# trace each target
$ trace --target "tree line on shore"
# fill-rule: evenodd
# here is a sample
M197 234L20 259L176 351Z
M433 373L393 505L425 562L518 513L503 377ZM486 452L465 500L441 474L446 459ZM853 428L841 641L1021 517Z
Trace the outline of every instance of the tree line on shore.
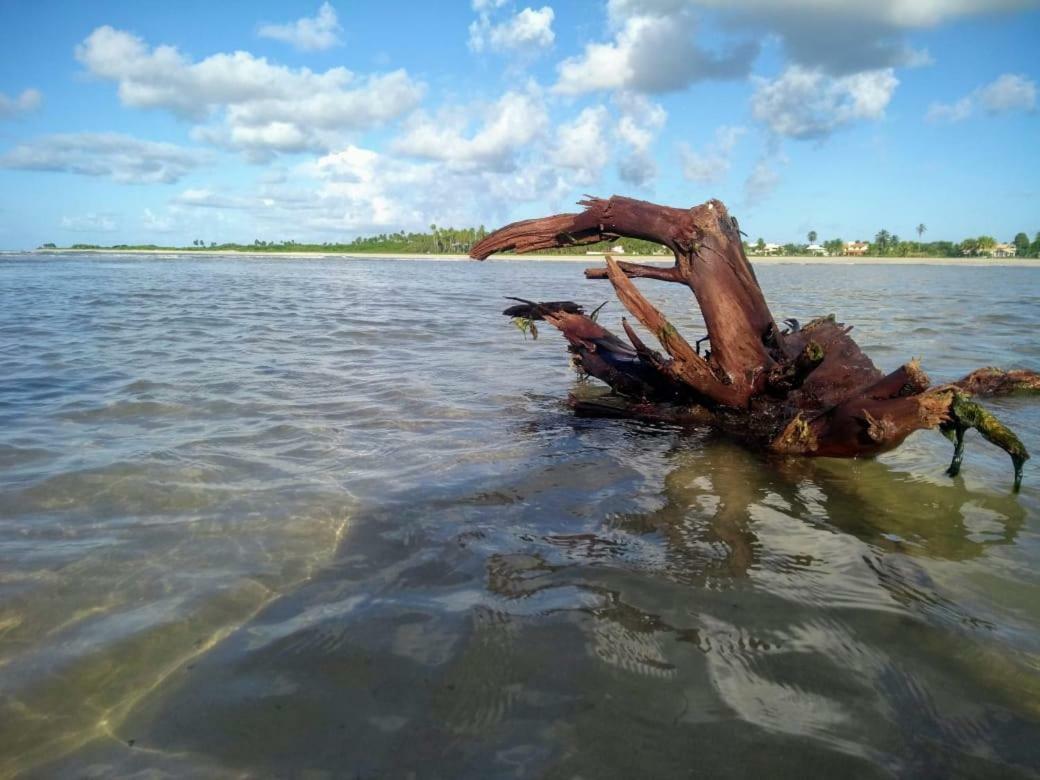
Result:
M969 257L992 256L993 252L1002 246L994 237L987 235L966 238L959 242L942 240L926 242L922 240L927 228L924 224L919 224L916 229L918 241L906 240L884 229L877 232L872 241L858 240L854 243L860 245L856 254L878 257ZM802 255L811 254L822 248L826 254L836 256L850 254L847 242L840 238L831 239L817 245L817 232L811 231L807 234L808 244L789 243L782 245L769 245L761 237L754 243L744 242L745 250L748 254ZM1040 231L1031 240L1025 232L1019 232L1004 247L1014 247L1014 256L1034 258L1040 257Z
M357 237L349 242L300 243L293 240L271 241L256 239L251 244L207 242L196 238L187 246L162 246L154 244L118 244L110 246L76 243L69 248L78 249L196 251L201 250L267 252L325 252L425 254L467 254L472 246L489 234L484 226L473 228L445 228L432 224L427 232L399 232ZM886 230L880 230L859 254L889 257L956 257L989 255L999 243L993 237L984 235L955 242L942 240L926 242L921 240L927 228L922 224L917 226L918 241L904 240ZM818 246L816 231L809 231L807 244L789 243L782 245L767 245L761 237L755 242L743 242L748 255L763 254L768 246L770 255L806 255L815 252L810 247L821 247L829 255L846 255L846 242L840 238L829 239ZM620 247L625 254L647 255L666 254L664 247L652 242L629 238L621 238L615 241L545 250L545 254L583 254L587 252L603 252ZM1020 232L1009 242L1018 257L1040 257L1040 231L1031 241L1026 233ZM40 249L58 249L54 243L46 243Z

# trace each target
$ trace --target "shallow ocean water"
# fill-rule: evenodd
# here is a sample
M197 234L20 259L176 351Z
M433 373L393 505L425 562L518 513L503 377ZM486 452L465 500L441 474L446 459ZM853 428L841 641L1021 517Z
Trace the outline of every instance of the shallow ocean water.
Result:
M574 417L563 402L577 384L560 339L547 327L531 342L500 315L506 295L608 304L601 319L611 328L621 314L605 282L586 282L575 262L459 262L5 255L0 261L0 776L639 777L853 776L1028 777L1040 768L1040 468L1029 462L1018 496L1007 456L970 434L962 477L945 477L951 446L935 432L917 433L899 450L876 460L781 460L755 454L708 432ZM883 370L918 356L934 380L953 379L982 364L1040 369L1040 268L761 266L756 271L777 317L837 314ZM1040 450L1040 404L1016 397L987 402L1034 453ZM640 285L688 333L699 327L687 292L651 282Z

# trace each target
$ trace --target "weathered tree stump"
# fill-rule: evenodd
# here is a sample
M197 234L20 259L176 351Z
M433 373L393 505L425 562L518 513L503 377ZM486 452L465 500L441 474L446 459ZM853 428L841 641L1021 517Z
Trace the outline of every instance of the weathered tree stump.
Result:
M948 473L956 474L961 464L964 431L972 427L1012 457L1017 491L1028 454L1018 438L971 396L1040 390L1040 374L983 368L955 383L934 387L915 360L884 376L833 316L816 319L803 326L778 327L743 249L737 222L717 199L686 210L617 196L609 199L590 198L581 202L585 211L513 223L497 230L473 247L471 256L481 260L498 251L521 252L628 237L658 242L673 251L675 264L667 268L620 262L608 254L605 268L586 269L587 279L609 279L621 303L661 344L667 357L646 345L623 319L628 343L607 331L572 302L521 302L505 311L507 315L548 322L562 332L582 369L612 387L614 395L600 400L572 400L577 413L713 425L761 448L792 455L843 457L872 456L895 448L917 429L939 428L955 442L955 455ZM688 285L706 323L710 349L702 356L637 289L630 278L645 278Z

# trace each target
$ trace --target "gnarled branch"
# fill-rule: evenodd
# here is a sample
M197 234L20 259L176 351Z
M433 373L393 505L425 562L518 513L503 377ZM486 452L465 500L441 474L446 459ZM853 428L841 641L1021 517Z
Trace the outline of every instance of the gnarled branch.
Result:
M899 446L912 431L938 427L956 442L951 474L959 470L965 429L974 426L986 439L1009 452L1015 467L1017 485L1028 454L1015 435L967 395L1040 391L1040 375L1027 371L978 370L953 385L933 388L915 359L885 377L849 335L851 330L828 315L787 331L779 331L744 252L737 225L720 202L710 201L689 209L677 209L617 196L607 199L589 198L581 202L584 211L515 223L496 231L474 247L473 256L482 259L494 252L512 249L522 252L626 236L658 242L673 251L676 264L666 268L618 261L608 254L605 269L587 269L587 279L609 279L620 301L658 340L670 359L647 347L625 320L622 324L631 347L565 301L512 307L530 318L541 317L562 331L583 370L607 383L619 396L574 402L578 413L629 416L680 423L710 424L776 452L804 455L850 457L875 455ZM710 351L703 357L640 292L631 279L642 278L687 284L696 299L707 329Z

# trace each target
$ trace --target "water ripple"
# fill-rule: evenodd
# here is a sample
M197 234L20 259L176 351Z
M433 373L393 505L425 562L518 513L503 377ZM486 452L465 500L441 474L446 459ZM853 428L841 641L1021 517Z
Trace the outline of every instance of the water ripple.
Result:
M585 777L806 775L1015 777L1040 767L1040 492L1033 468L1020 495L1012 496L1005 456L971 437L963 476L947 479L948 443L924 433L877 461L766 460L708 432L573 417L562 401L575 383L561 344L549 333L527 342L499 315L506 295L600 303L608 293L571 263L468 263L107 256L39 259L5 255L0 262L0 733L0 775L91 776L504 776ZM762 267L757 272L777 314L803 319L835 311L886 371L917 355L937 382L990 363L1039 369L1037 269L839 266L822 275L813 267ZM639 283L683 330L704 328L682 289ZM992 406L1038 450L1037 407L1009 398ZM613 300L601 316L613 328L621 311Z

